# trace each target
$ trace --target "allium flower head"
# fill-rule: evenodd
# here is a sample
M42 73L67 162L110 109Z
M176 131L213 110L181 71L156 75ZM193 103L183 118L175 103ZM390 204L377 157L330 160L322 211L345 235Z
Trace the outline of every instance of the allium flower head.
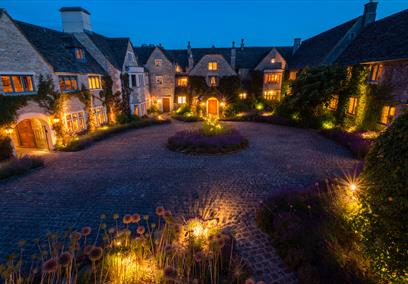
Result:
M73 257L71 253L69 252L64 252L59 256L58 261L59 265L63 266L61 267L66 267L70 265L72 261Z
M145 230L146 229L142 226L138 226L137 229L137 233L141 235L144 234Z
M251 278L250 278L246 280L245 283L246 284L256 284L254 280Z
M140 214L136 213L132 215L132 221L133 223L137 223L140 222L141 218Z
M128 214L126 214L123 218L123 223L126 224L130 224L132 221L132 215Z
M70 236L71 240L78 241L81 237L81 233L77 232L78 231L74 231L72 232L71 232Z
M87 226L85 227L83 227L81 231L82 235L85 236L85 237L90 235L92 231L91 227Z
M45 262L44 263L42 268L43 272L48 273L52 273L56 272L58 265L57 261L53 258L51 259L50 259Z
M95 261L100 260L102 258L103 254L103 249L100 247L94 247L90 250L89 255L90 260Z
M164 207L157 207L155 211L155 213L159 216L163 216L163 215L165 211Z

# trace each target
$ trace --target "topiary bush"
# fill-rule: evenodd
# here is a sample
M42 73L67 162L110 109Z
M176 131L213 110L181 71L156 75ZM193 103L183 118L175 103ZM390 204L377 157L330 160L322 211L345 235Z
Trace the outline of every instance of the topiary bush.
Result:
M387 282L400 283L408 281L408 113L405 113L379 137L376 143L366 159L366 166L362 175L363 179L366 183L366 187L361 191L361 213L358 219L358 225L361 232L366 254L371 260L375 271Z

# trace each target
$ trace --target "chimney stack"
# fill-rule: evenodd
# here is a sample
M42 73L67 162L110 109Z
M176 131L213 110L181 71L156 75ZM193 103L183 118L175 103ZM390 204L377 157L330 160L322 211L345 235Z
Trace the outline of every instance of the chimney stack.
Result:
M244 50L244 39L241 39L241 44L240 49L243 50Z
M194 62L192 50L190 41L188 41L187 51L188 55L188 71L190 71L194 66Z
M231 55L231 66L235 71L236 61L236 52L235 41L232 42Z
M375 0L370 0L369 2L365 4L364 9L363 21L363 25L364 27L376 21L376 12L378 4L378 2L373 1Z
M78 33L86 31L92 31L92 27L90 17L90 13L86 10L80 7L63 7L59 10L61 13L63 31L69 33Z
M301 38L295 38L294 41L293 47L292 54L296 54L294 53L300 48L301 44Z

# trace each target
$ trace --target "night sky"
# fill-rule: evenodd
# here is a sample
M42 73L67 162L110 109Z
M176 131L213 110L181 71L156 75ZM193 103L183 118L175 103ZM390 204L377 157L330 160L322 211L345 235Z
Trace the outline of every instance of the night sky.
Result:
M283 0L279 1L271 0L244 0L238 1L226 0L222 1L212 0L183 1L157 0L144 1L138 0L93 0L83 1L63 0L0 0L0 7L5 8L13 18L23 21L55 29L62 30L59 9L64 6L80 6L91 12L91 19L94 31L112 37L130 37L134 45L138 46L145 43L163 44L165 48L185 48L189 39L194 47L230 47L233 40L238 44L243 37L247 46L268 46L291 45L295 36L305 39L343 22L347 21L362 14L364 4L369 0ZM377 19L408 8L408 0L384 0L379 2Z

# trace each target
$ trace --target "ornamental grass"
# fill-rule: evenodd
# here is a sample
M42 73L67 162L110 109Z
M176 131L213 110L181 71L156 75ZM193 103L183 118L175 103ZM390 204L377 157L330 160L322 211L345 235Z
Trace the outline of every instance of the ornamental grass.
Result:
M5 283L11 284L18 283L109 283L113 284L128 283L244 283L245 279L242 264L235 255L233 239L227 234L221 230L217 219L204 220L200 218L186 219L180 216L176 216L162 207L158 207L156 211L155 223L147 215L127 214L121 219L118 214L114 214L113 220L108 220L107 215L102 215L97 229L93 230L89 227L84 227L80 230L68 230L61 235L53 233L49 233L44 241L35 241L39 253L32 256L31 261L25 261L24 256L25 241L19 244L20 253L9 257L5 263L0 265L0 274Z

